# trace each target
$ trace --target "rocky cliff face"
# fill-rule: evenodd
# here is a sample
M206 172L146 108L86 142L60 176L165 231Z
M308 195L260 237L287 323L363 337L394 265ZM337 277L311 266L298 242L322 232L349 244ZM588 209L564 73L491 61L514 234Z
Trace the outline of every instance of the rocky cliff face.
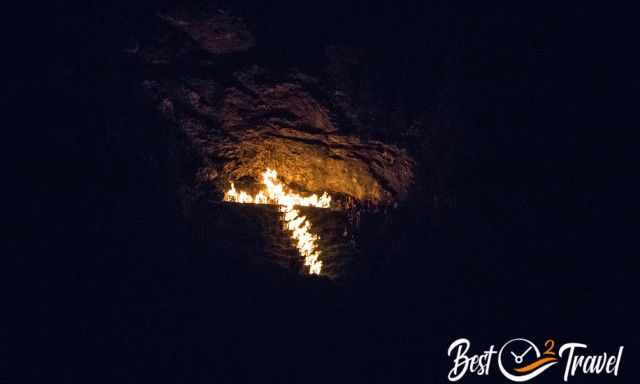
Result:
M303 192L328 193L336 197L338 204L348 202L390 204L405 197L412 182L414 162L406 152L396 146L358 136L353 130L364 123L345 100L345 94L320 78L306 74L294 68L274 69L262 60L263 52L255 52L254 38L244 22L220 10L192 11L181 9L159 15L155 29L130 53L145 66L143 86L146 95L177 137L180 151L188 152L188 161L181 165L180 173L193 175L184 178L191 189L211 188L218 194L227 189L230 181L243 183L246 188L254 188L265 168L276 169L284 182ZM174 76L163 75L168 67Z

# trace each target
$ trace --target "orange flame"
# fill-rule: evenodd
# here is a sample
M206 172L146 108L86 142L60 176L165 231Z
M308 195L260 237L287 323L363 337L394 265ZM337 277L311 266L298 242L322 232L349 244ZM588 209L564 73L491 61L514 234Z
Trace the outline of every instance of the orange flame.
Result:
M272 204L281 205L280 210L283 214L286 229L290 232L290 236L294 241L299 252L304 259L304 265L309 268L309 274L321 274L322 262L319 258L321 253L317 243L319 237L310 232L311 224L305 216L301 216L300 211L293 206L311 206L321 208L330 208L331 198L325 191L319 198L316 194L306 197L295 193L286 191L284 186L277 179L277 172L268 168L262 174L263 184L266 188L266 194L260 190L254 197L243 191L237 191L231 182L231 188L225 193L224 201L241 203L264 204Z

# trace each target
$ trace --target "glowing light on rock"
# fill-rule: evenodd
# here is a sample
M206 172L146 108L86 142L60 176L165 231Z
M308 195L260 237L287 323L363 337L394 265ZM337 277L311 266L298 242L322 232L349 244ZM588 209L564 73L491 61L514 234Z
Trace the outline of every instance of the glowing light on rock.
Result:
M320 274L322 269L321 253L318 247L318 236L311 233L311 223L306 217L301 215L300 211L294 206L311 206L319 208L330 208L331 198L326 192L319 197L315 194L305 197L287 190L285 186L277 180L277 174L275 170L267 169L262 175L262 183L267 191L261 190L254 197L243 191L237 191L232 182L230 189L225 193L224 201L240 203L261 204L275 204L280 206L280 211L283 215L285 229L287 229L299 252L304 259L304 264L310 274Z

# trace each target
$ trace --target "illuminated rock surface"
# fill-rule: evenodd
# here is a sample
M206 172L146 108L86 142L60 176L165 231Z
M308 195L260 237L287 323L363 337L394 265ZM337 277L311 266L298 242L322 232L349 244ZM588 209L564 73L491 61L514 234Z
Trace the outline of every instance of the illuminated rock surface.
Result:
M143 83L144 90L177 138L177 148L188 157L186 167L179 172L191 172L196 176L188 182L190 188L213 184L218 193L228 188L228 181L244 180L250 185L259 182L260 174L267 168L277 169L284 182L307 192L326 192L341 197L378 204L389 204L405 196L413 177L413 162L403 149L375 140L364 139L348 131L355 125L361 124L340 100L340 93L326 88L320 80L294 70L276 71L266 69L255 56L240 54L254 44L251 35L241 22L223 14L201 15L196 19L181 11L159 17L160 33L139 48L138 57L148 64L161 66L168 63L188 62L172 78L150 76Z

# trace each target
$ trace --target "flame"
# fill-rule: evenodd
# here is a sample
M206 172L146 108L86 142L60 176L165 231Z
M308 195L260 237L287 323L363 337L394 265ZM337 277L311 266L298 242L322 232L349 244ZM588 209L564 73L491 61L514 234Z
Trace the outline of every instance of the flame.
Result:
M280 206L280 210L283 214L284 226L290 233L290 237L293 239L300 254L304 259L304 265L309 268L308 273L320 275L323 261L319 260L321 253L318 247L318 236L311 233L311 222L293 206L311 206L321 208L330 208L331 198L325 191L319 198L316 194L305 197L285 190L285 186L277 180L277 172L268 168L262 175L262 183L266 189L266 193L262 189L254 197L243 191L237 191L231 182L231 188L225 193L224 201L241 203L264 204L275 204Z

